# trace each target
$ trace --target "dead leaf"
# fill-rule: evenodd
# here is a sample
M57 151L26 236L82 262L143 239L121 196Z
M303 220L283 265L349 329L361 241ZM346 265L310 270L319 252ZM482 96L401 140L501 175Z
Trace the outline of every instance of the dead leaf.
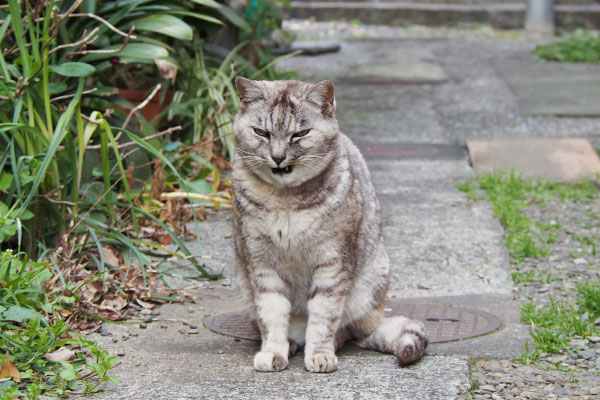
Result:
M3 378L12 377L13 380L18 383L21 381L19 372L15 365L6 357L1 367L0 368L0 378Z
M177 71L177 66L173 63L167 60L163 59L154 59L154 61L157 66L159 70L160 76L164 79L170 79L172 84L174 84L176 79Z
M155 305L152 303L144 301L138 298L135 300L138 304L146 309L150 309L154 308Z
M170 244L172 241L172 237L169 235L165 235L160 238L160 243L164 246Z
M58 362L59 361L68 361L72 359L75 355L75 352L67 348L63 347L62 347L57 350L53 352L49 353L48 353L44 356L47 360L52 361Z
M100 305L102 308L108 311L118 311L124 308L128 303L127 299L123 296L121 295L117 295L104 299Z
M95 293L104 291L104 283L101 281L94 281L87 283L85 286Z
M112 266L116 268L119 267L120 263L119 259L109 247L103 247L102 249L104 261L106 264L110 264Z
M158 158L155 163L155 167L154 172L152 178L152 182L151 197L158 200L160 196L164 189L165 176L165 172L161 165L160 161Z

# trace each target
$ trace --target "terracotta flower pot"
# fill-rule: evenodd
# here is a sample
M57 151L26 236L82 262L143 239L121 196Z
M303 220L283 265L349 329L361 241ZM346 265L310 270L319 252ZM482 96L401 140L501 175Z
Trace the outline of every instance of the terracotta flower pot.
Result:
M146 120L151 121L168 107L172 98L172 94L168 90L161 104L160 99L160 93L157 93L148 103L145 107L140 110ZM143 102L150 92L150 90L138 90L117 88L117 94L131 103L134 107ZM127 113L129 113L131 109L129 108L117 106L120 109Z

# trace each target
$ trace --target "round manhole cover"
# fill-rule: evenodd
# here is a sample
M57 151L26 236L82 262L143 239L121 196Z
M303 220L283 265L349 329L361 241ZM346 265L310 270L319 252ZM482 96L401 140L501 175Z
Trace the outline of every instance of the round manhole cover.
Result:
M483 311L442 304L407 303L395 300L390 300L385 303L385 316L401 315L414 319L418 319L424 322L430 343L438 343L475 337L494 331L500 327L500 321L493 315ZM256 323L240 312L230 312L209 317L204 320L204 326L215 332L234 337L250 340L260 341L260 334Z

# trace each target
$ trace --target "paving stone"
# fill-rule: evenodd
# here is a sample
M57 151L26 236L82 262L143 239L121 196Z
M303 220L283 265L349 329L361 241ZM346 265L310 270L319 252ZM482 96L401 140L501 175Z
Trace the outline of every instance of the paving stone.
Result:
M600 85L600 66L591 64L579 63L557 63L538 61L530 58L529 60L517 59L510 59L498 65L498 69L516 96L522 113L534 115L584 116L600 116L600 94L595 88Z
M504 169L512 169L521 174L531 177L548 179L553 181L568 182L584 177L595 178L600 172L600 160L592 145L584 138L545 139L516 139L468 140L467 145L473 168L480 173Z

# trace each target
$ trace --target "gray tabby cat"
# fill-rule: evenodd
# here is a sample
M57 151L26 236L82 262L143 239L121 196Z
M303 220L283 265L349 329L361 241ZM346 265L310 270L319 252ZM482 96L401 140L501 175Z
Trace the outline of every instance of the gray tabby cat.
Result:
M254 360L254 368L259 371L282 371L288 364L288 357L294 354L299 346L304 346L304 363L307 370L313 372L329 372L337 370L338 362L335 352L349 339L362 347L396 355L403 366L421 358L428 343L422 322L400 317L384 318L384 301L388 287L388 258L383 244L379 205L365 161L351 141L339 131L335 115L334 87L332 81L323 81L314 85L297 81L252 81L238 76L236 83L242 105L234 124L236 151L233 167L234 210L234 233L237 280L261 331L262 345Z

